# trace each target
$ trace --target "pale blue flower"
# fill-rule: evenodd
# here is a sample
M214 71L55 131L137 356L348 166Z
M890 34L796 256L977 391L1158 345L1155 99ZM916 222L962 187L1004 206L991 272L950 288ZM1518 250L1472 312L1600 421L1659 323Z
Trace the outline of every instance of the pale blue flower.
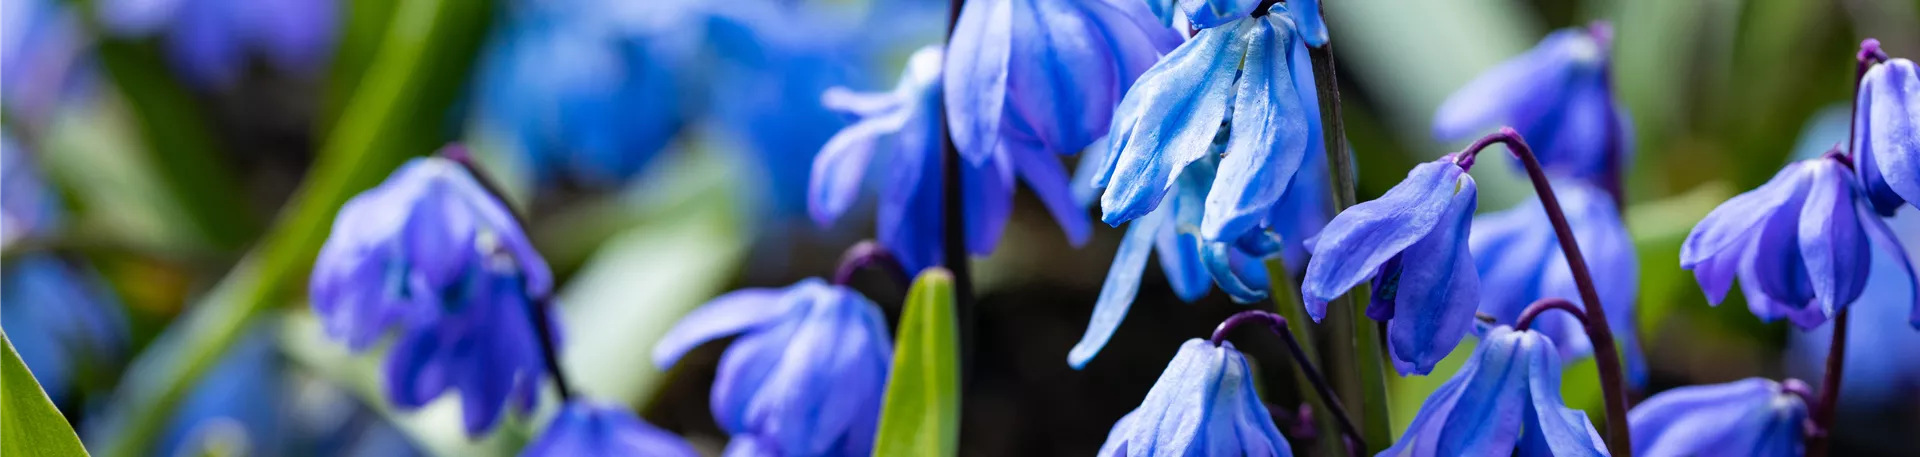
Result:
M1603 440L1584 412L1564 406L1561 393L1562 361L1550 338L1538 332L1501 326L1490 329L1461 369L1422 403L1408 429L1393 446L1377 455L1381 457L1490 456L1498 455L1541 456L1608 456Z
M1778 382L1759 377L1723 384L1681 387L1656 394L1633 408L1628 414L1634 454L1648 456L1798 456L1804 453L1804 426L1809 413L1805 401ZM1802 383L1796 387L1803 391L1808 387ZM1788 384L1800 383L1789 379Z
M1920 67L1909 59L1895 58L1876 65L1866 73L1859 86L1855 112L1854 153L1859 163L1859 175L1875 209L1882 215L1892 215L1900 203L1919 204L1920 200L1920 142L1913 138L1920 133Z
M1611 27L1603 22L1588 27L1559 30L1547 36L1532 50L1492 68L1451 95L1436 111L1433 127L1434 137L1446 142L1476 138L1497 126L1511 126L1524 136L1543 166L1561 175L1604 182L1617 179L1630 157L1631 141L1626 113L1612 91L1610 73Z
M1290 444L1277 428L1254 386L1252 372L1246 359L1230 342L1217 346L1196 337L1185 342L1138 407L1115 423L1098 453L1100 457L1192 456L1292 456Z

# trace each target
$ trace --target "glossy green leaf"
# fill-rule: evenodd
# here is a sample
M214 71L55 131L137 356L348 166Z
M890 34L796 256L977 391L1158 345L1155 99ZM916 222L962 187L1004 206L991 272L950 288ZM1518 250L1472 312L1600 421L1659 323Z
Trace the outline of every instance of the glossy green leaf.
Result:
M0 455L18 457L87 456L87 452L76 434L31 374L4 333L0 331L0 370Z
M900 323L892 370L885 395L874 456L952 456L957 454L960 407L958 354L959 347L954 300L954 281L950 272L934 267L923 272L910 288Z

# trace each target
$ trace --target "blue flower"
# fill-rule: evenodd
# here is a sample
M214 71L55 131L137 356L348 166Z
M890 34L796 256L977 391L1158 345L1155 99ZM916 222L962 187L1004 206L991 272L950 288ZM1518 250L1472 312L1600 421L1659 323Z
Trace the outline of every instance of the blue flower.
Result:
M70 93L88 87L84 83L92 75L85 52L85 38L71 10L60 2L49 0L8 0L0 3L0 41L0 94L8 114L23 117L30 121L42 121L52 115L52 110Z
M1920 143L1912 139L1920 129L1920 69L1910 60L1896 57L1869 69L1861 81L1855 112L1854 151L1860 163L1859 175L1875 209L1882 215L1892 215L1900 203L1920 204Z
M537 439L519 453L523 457L606 456L618 455L674 457L698 457L698 453L679 437L646 423L624 408L589 404L577 401L566 404Z
M4 288L0 288L0 323L22 359L50 398L65 406L75 406L70 401L81 380L112 375L128 344L128 325L119 304L96 274L89 269L47 254L29 253L9 260L4 271Z
M655 345L652 355L656 365L665 370L691 349L707 341L738 335L721 359L711 398L712 412L719 427L734 436L727 455L868 455L873 443L885 385L892 358L892 345L885 318L877 306L849 288L830 285L817 278L810 278L783 289L746 289L723 295L686 316Z
M468 434L477 435L490 428L510 397L523 410L532 407L545 369L529 308L549 295L553 283L547 267L503 204L460 165L444 158L421 158L407 163L384 183L353 198L342 209L316 263L310 291L313 306L329 335L359 352L397 326L401 336L387 357L387 389L395 404L418 408L448 390L460 390Z
M1528 305L1542 298L1563 297L1584 308L1565 256L1548 216L1536 197L1513 208L1475 218L1469 243L1482 288L1479 312L1492 316L1498 323L1512 325ZM1567 180L1553 186L1590 271L1598 272L1594 277L1600 298L1606 306L1611 329L1633 329L1639 272L1635 248L1612 198L1604 191L1577 180ZM1567 313L1548 313L1535 319L1530 327L1549 336L1566 361L1592 353L1592 346L1580 322ZM1627 363L1629 380L1636 385L1646 382L1646 366L1633 331L1617 332Z
M1248 361L1230 342L1217 346L1196 337L1185 342L1139 406L1115 423L1098 454L1103 457L1132 456L1207 455L1292 456L1290 445L1276 427L1269 412L1257 395Z
M1887 357L1886 354L1920 353L1920 333L1908 324L1910 309L1905 305L1916 300L1912 286L1897 268L1883 268L1898 260L1886 252L1875 252L1872 262L1876 265L1868 279L1863 297L1876 297L1872 300L1863 300L1851 306L1844 374L1839 400L1841 413L1878 411L1899 407L1920 392L1920 360L1909 357ZM1791 332L1788 336L1788 373L1812 379L1821 376L1830 353L1832 325L1823 325L1804 332ZM1888 221L1905 244L1911 257L1920 247L1920 219L1920 213L1906 211Z
M111 32L122 36L145 37L167 30L165 45L174 68L192 83L203 88L231 86L247 69L247 54L260 52L279 70L306 74L318 69L332 51L340 12L338 3L326 0L107 0L98 6L101 20Z
M161 455L178 456L223 455L249 456L282 455L290 452L286 423L291 406L286 389L288 380L271 332L276 324L269 319L252 323L243 340L223 355L201 382L192 388L173 417L161 446Z
M64 217L58 197L42 178L32 157L25 151L20 149L10 136L0 132L0 249L4 249L23 239L46 235L62 226Z
M1138 0L978 0L966 2L952 35L943 77L947 123L956 147L969 162L983 163L999 149L1002 141L1025 141L1039 147L1035 149L1073 155L1106 133L1121 96L1165 52L1179 43L1180 34L1155 21L1145 3Z
M1681 267L1691 270L1711 303L1718 305L1737 276L1755 314L1768 322L1785 316L1803 329L1818 325L1861 296L1869 271L1873 243L1892 254L1911 282L1914 270L1891 230L1869 208L1861 188L1841 156L1834 155L1790 163L1760 188L1741 194L1720 205L1695 226L1682 246Z
M1517 449L1520 456L1608 456L1601 437L1583 412L1564 406L1560 390L1563 364L1551 340L1542 333L1501 326L1490 329L1459 371L1425 400L1401 439L1379 456L1420 456L1510 455Z
M1679 455L1778 456L1798 456L1803 454L1803 428L1808 415L1807 403L1781 383L1761 378L1750 378L1730 383L1676 388L1650 397L1631 410L1628 415L1634 455L1660 456ZM1787 384L1798 384L1798 389L1806 389L1805 383L1790 379Z
M944 214L941 129L939 109L941 50L929 46L914 53L898 84L891 93L860 93L837 87L824 93L823 104L858 120L829 139L814 161L808 197L810 211L815 222L827 227L855 202L882 136L893 135L891 172L880 200L878 238L910 272L943 262L942 237ZM1022 152L1036 146L1009 140L984 163L963 163L968 251L983 256L993 250L1013 208L1014 177L1026 183L1058 220L1073 246L1084 242L1092 230L1082 207L1072 199L1065 167L1051 155Z
M1333 218L1315 240L1301 288L1306 309L1317 322L1325 317L1327 303L1364 281L1372 278L1372 300L1365 312L1374 319L1387 322L1388 345L1395 368L1402 374L1427 374L1473 328L1474 312L1480 302L1480 283L1468 245L1471 217L1476 208L1477 185L1450 156L1416 166L1405 179L1378 199L1354 205Z
M1249 16L1262 1L1258 0L1164 0L1148 2L1163 24L1172 24L1174 9L1170 7L1177 4L1194 28L1203 29L1217 26ZM1284 13L1301 28L1301 35L1312 47L1318 47L1328 42L1328 34L1320 14L1319 0L1294 0L1286 2L1285 8L1272 11Z
M1491 127L1510 125L1525 137L1544 167L1573 178L1614 180L1631 155L1626 150L1631 145L1626 114L1612 93L1608 54L1610 50L1611 28L1602 22L1588 28L1559 30L1545 37L1533 50L1496 66L1450 96L1436 112L1433 130L1435 137L1446 142L1478 137Z

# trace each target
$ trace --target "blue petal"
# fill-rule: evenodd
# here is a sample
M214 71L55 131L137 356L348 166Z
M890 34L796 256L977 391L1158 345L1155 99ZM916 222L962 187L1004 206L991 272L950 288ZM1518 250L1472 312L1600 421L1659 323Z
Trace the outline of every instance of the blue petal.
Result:
M1814 292L1821 307L1828 315L1832 315L1858 298L1865 285L1871 263L1870 242L1863 232L1857 211L1855 197L1857 190L1851 173L1834 160L1818 160L1808 166L1811 189L1799 215L1798 248L1805 261Z
M857 198L866 174L867 165L881 136L900 131L914 116L914 110L904 109L905 103L896 100L893 107L880 109L875 116L863 119L841 130L828 140L814 160L809 185L809 211L814 221L823 227L830 226ZM847 99L856 95L837 87L823 95L823 103L830 108L844 109L856 101Z
M1325 45L1329 40L1329 34L1321 13L1320 0L1292 0L1283 4L1288 16L1294 24L1296 32L1305 42L1309 46L1317 48Z
M1169 223L1160 223L1158 228L1154 246L1158 261L1175 295L1184 301L1192 303L1205 296L1212 286L1208 265L1203 264L1202 240L1191 231L1183 231ZM1160 214L1173 212L1170 208L1157 211L1135 221L1151 218L1161 218Z
M1303 163L1312 132L1301 94L1297 93L1289 56L1296 47L1304 50L1304 44L1293 37L1289 26L1277 26L1270 19L1254 21L1249 36L1251 47L1245 57L1233 102L1230 138L1207 200L1206 216L1201 226L1203 236L1209 239L1231 239L1257 226L1279 199Z
M1235 249L1223 242L1205 242L1201 248L1201 255L1208 272L1221 289L1237 302L1244 303L1254 303L1265 299L1268 295L1265 291L1256 289L1241 277L1234 264Z
M1009 156L1034 153L1021 138L1005 138L1000 141L1001 151L996 151L987 161L979 163L967 163L961 173L962 181L963 206L966 212L966 244L969 252L976 255L989 255L996 246L1012 213L1014 188L1013 175L1014 171ZM967 259L949 259L948 261L964 261Z
M1526 53L1506 61L1483 73L1448 97L1435 112L1433 135L1444 142L1465 139L1501 123L1521 124L1549 112L1560 96L1564 83L1572 69L1571 41L1581 39L1578 31L1564 30L1552 33Z
M1681 267L1690 270L1752 236L1756 227L1778 210L1789 203L1800 191L1803 180L1799 179L1799 162L1785 167L1766 183L1758 188L1733 197L1714 209L1694 227L1683 244L1681 255Z
M1423 401L1414 418L1402 435L1391 447L1376 455L1379 457L1434 456L1434 448L1439 439L1440 429L1446 422L1469 381L1475 377L1480 369L1481 360L1477 355L1468 359L1456 374L1445 382Z
M944 212L943 180L940 157L931 150L924 153L906 153L896 157L897 162L890 165L893 171L878 204L876 238L890 250L908 272L917 272L928 266L940 264L943 259L942 245Z
M565 405L540 435L521 452L522 457L551 457L597 455L645 455L669 457L694 457L699 455L693 448L680 438L643 421L627 410L618 407L594 405L578 402L572 402Z
M768 384L775 369L799 326L798 320L788 319L734 340L722 355L710 393L710 411L721 430L736 434L751 432L750 413L760 388Z
M1479 311L1494 317L1500 323L1513 324L1525 307L1545 295L1541 294L1542 277L1549 267L1546 263L1557 246L1552 229L1547 224L1545 213L1536 200L1531 200L1513 208L1480 216L1474 220L1469 239L1469 245L1482 285L1482 300Z
M1127 93L1113 119L1112 132L1113 163L1102 199L1103 221L1112 226L1142 216L1156 207L1186 166L1206 155L1230 105L1234 78L1247 47L1246 37L1242 36L1250 21L1238 21L1226 26L1203 30L1141 76Z
M1427 374L1441 358L1445 358L1473 326L1475 310L1480 302L1479 282L1471 254L1466 245L1477 197L1477 188L1470 176L1462 175L1460 189L1447 206L1435 229L1403 251L1401 272L1396 276L1393 296L1394 314L1387 327L1387 338L1394 365L1403 374Z
M1012 48L1008 65L1007 84L1009 115L1019 116L1048 150L1071 155L1106 133L1118 98L1134 80L1157 61L1165 43L1177 42L1177 35L1165 26L1141 19L1148 13L1140 1L1019 0L1015 3Z
M1524 447L1538 452L1532 455L1553 456L1607 456L1604 444L1590 432L1593 428L1586 415L1565 406L1560 392L1562 364L1553 344L1545 335L1537 332L1520 332L1525 339L1521 344L1525 353L1528 375L1527 388L1531 402L1527 410L1527 426Z
M1880 171L1874 153L1863 148L1856 148L1855 151L1865 151L1857 155L1858 161L1858 177L1868 200L1877 214L1884 216L1893 216L1900 206L1906 202L1886 183L1884 176ZM1862 124L1858 127L1863 130L1871 128L1867 124ZM1862 112L1872 107L1868 106L1860 106ZM1864 132L1856 135L1865 136ZM1860 117L1867 117L1863 113Z
M1813 328L1825 322L1828 316L1822 308L1805 302L1787 302L1779 300L1765 292L1760 284L1762 280L1754 272L1757 267L1754 262L1746 262L1738 265L1740 287L1751 312L1763 322L1771 322L1785 318L1803 330ZM1759 250L1759 243L1753 243L1748 248L1745 255L1749 258L1756 256L1755 251Z
M1870 214L1865 207L1857 207L1859 218L1865 222L1866 232L1883 253L1890 255L1896 264L1902 277L1908 282L1908 290L1915 291L1908 296L1914 301L1900 304L1912 309L1910 323L1916 328L1920 328L1920 271L1916 271L1908 252L1901 241L1885 221Z
M1802 161L1795 169L1796 178L1791 182L1792 193L1780 209L1762 221L1759 226L1746 229L1757 231L1756 249L1752 250L1747 262L1752 265L1753 276L1759 288L1776 301L1796 306L1808 303L1816 299L1811 278L1807 270L1808 266L1799 247L1799 219L1810 189L1811 181L1808 169L1812 161Z
M1081 339L1070 351L1068 359L1070 365L1076 369L1081 368L1106 345L1132 305L1154 241L1164 229L1167 210L1163 209L1133 221L1121 242L1103 285L1087 330Z
M1777 382L1759 378L1748 379L1724 384L1681 387L1654 395L1632 409L1628 415L1635 455L1686 455L1717 454L1723 451L1736 455L1755 455L1742 450L1752 448L1760 432L1768 428L1766 422L1783 422L1794 427L1777 434L1797 444L1800 434L1797 427L1805 415L1805 406L1795 396L1783 395ZM1777 415L1770 411L1775 404L1785 404L1789 413Z
M1519 365L1529 353L1523 333L1502 326L1491 331L1476 350L1470 363L1478 363L1479 368L1471 371L1463 370L1455 379L1470 375L1436 434L1421 437L1433 441L1434 452L1425 456L1505 455L1515 448L1521 431L1524 412L1530 403L1526 390L1530 371Z
M1179 0L1181 8L1188 16L1193 27L1201 29L1215 27L1225 23L1247 17L1260 2L1260 0Z
M788 296L794 289L755 288L731 292L714 299L685 316L654 345L651 353L656 367L663 370L675 364L685 353L706 342L730 336L760 327L787 314L797 303ZM810 278L808 282L818 282L818 278Z
M1920 130L1920 67L1906 59L1891 59L1869 70L1860 89L1859 108L1868 116L1859 120L1856 140L1862 143L1856 150L1871 155L1887 187L1911 205L1920 202L1920 142L1913 141L1913 135Z
M1012 51L1012 0L975 0L964 6L952 34L944 68L944 101L948 128L956 148L969 162L978 163L985 161L998 147L1008 89L1009 68Z
M1313 254L1305 274L1301 288L1306 307L1316 322L1324 317L1325 304L1373 275L1382 264L1431 232L1449 212L1449 205L1465 182L1471 182L1460 167L1444 158L1437 161L1420 164L1410 171L1407 179L1396 185L1378 199L1357 204L1338 215L1322 230L1311 249Z

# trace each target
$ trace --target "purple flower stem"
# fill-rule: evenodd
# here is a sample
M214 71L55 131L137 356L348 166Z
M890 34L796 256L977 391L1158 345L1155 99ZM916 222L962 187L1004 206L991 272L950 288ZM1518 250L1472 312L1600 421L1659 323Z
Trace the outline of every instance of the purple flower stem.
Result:
M1828 455L1831 441L1828 432L1834 423L1843 373L1850 314L1849 309L1843 308L1834 317L1832 337L1818 400L1811 402L1813 427L1806 448L1809 457L1823 457ZM1850 125L1847 158L1857 159L1855 131L1858 123L1858 101L1861 81L1872 66L1888 59L1877 39L1868 38L1863 40L1856 56L1856 70L1853 88L1854 95L1850 112Z
M1605 403L1608 426L1608 445L1611 455L1618 457L1631 457L1632 448L1626 416L1628 408L1622 373L1621 363L1615 341L1587 264L1579 248L1573 231L1542 167L1519 133L1510 127L1502 127L1499 131L1478 140L1455 156L1455 162L1465 168L1470 168L1476 154L1495 143L1505 144L1512 153L1519 158L1525 167L1555 232L1589 317L1585 322L1584 328L1594 347Z
M558 359L558 352L552 330L552 323L548 311L551 307L551 297L547 296L530 297L527 302L530 320L539 343L539 347L545 367L552 377L559 396L563 402L572 400L573 392ZM460 165L515 218L515 223L525 230L527 226L526 216L508 204L506 197L499 187L471 156L466 147L456 143L445 147L439 155Z
M1228 333L1235 327L1256 321L1264 325L1286 343L1295 362L1313 385L1317 393L1326 403L1329 410L1337 419L1343 433L1350 439L1352 444L1349 448L1355 451L1354 455L1362 455L1359 451L1366 449L1363 438L1330 385L1315 367L1295 336L1287 327L1288 320L1278 314L1261 310L1248 310L1234 314L1220 324L1211 335L1210 342L1217 347L1223 343Z
M844 286L850 282L853 275L863 268L874 267L885 271L891 278L904 287L911 284L911 278L896 258L880 244L872 240L864 240L851 247L844 253L832 279L833 284Z
M1541 314L1547 311L1556 309L1564 311L1572 315L1584 326L1588 320L1586 315L1580 307L1562 298L1550 297L1538 300L1526 307L1516 321L1514 326L1516 330L1524 331L1529 329L1531 323Z

